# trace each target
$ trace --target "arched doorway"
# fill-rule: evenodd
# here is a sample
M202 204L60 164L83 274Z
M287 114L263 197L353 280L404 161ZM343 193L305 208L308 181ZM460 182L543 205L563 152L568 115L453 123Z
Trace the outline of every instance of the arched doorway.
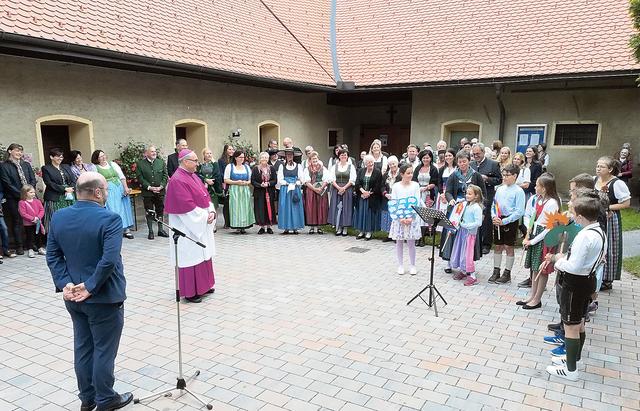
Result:
M266 150L268 146L268 142L271 140L274 140L278 142L278 147L282 146L281 145L280 136L280 127L279 123L271 120L266 121L262 122L258 125L259 129L260 143L259 151Z
M184 120L177 121L174 126L174 142L178 139L183 138L187 141L189 148L197 154L200 159L203 148L208 147L207 132L207 124L202 121L194 119L182 119Z
M85 159L88 159L95 148L92 121L72 115L53 115L40 118L36 120L36 128L39 162L44 165L48 158L49 150L53 148L61 148L66 154L71 150L77 150L81 151Z
M478 138L478 141L481 141L482 135L482 123L473 120L465 119L459 119L443 123L442 125L441 134L442 139L447 142L449 146L457 147L458 143L462 138L466 138L470 140L473 138Z

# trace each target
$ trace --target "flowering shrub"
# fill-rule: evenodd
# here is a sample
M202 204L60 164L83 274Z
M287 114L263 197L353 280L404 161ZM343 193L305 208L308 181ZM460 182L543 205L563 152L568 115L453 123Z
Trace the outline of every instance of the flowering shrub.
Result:
M119 158L114 160L121 168L127 180L127 185L131 188L139 188L139 182L136 177L137 160L144 158L144 152L146 147L146 143L134 141L130 141L125 144L121 143L116 143L116 147L120 153Z
M251 143L245 140L240 140L236 138L230 137L225 141L225 144L229 144L233 146L236 150L241 149L245 154L245 161L250 162L256 159L258 154Z

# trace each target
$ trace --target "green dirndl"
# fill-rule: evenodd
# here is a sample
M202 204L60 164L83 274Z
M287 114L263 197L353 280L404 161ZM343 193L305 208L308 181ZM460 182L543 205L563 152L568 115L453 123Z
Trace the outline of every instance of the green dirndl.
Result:
M250 186L243 186L232 184L234 185L229 185L228 194L229 192L229 214L230 218L229 227L236 229L245 229L251 227L255 222L255 217Z
M544 261L547 254L556 252L556 247L548 247L544 245L544 239L534 245L528 247L525 258L524 267L526 268L530 268L533 273L538 273L541 265ZM534 238L544 230L544 227L535 224L533 233L529 238ZM553 264L548 264L543 274L551 274L554 270Z
M65 195L61 195L56 201L48 200L50 201L45 201L45 213L43 221L44 226L48 231L49 223L51 220L52 216L56 211L70 206L76 202L75 198L71 200L66 200Z

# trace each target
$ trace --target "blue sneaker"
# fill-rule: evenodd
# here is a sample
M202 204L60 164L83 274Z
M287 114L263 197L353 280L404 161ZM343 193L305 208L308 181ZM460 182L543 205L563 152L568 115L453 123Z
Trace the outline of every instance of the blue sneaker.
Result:
M545 336L544 338L544 342L548 344L556 345L560 346L564 345L564 337L563 337L557 335L553 336Z
M566 354L566 349L564 343L563 344L551 350L551 355L554 356L565 356Z

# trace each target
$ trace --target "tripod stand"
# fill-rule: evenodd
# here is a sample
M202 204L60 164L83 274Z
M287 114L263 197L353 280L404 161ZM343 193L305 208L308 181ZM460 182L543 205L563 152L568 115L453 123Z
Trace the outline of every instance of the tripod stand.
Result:
M413 208L424 221L433 221L433 226L434 228L432 236L430 264L430 277L429 284L427 285L417 294L413 298L407 302L407 305L411 304L415 299L419 298L430 307L434 307L435 316L438 317L436 301L438 297L447 305L447 303L445 299L434 284L435 245L435 228L439 225L445 228L453 228L453 226L444 213L441 211L424 207L420 207L412 206ZM428 289L429 291L429 297L427 302L421 295Z
M201 247L206 249L206 245L199 242L191 238L184 233L162 221L156 214L155 211L147 210L147 214L160 224L172 232L172 236L174 245L175 259L174 275L175 279L175 295L177 318L178 354L178 365L179 369L176 386L175 388L170 388L157 392L151 394L145 397L134 399L134 404L137 404L148 399L161 396L170 397L173 390L179 390L180 394L177 398L184 392L190 395L203 405L209 410L213 409L212 405L199 398L199 396L188 389L186 383L199 375L201 371L197 370L191 377L185 380L183 373L182 346L181 341L180 297L179 275L178 256L178 241L180 237L184 237Z

